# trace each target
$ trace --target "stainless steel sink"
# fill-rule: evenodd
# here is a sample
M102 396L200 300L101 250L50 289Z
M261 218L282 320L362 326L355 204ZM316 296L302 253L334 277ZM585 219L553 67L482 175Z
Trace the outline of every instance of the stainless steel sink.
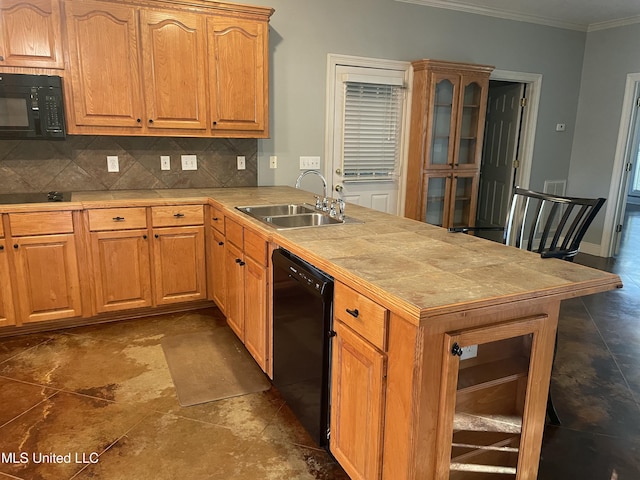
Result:
M277 216L267 216L262 220L280 228L294 228L309 227L344 223L344 221L322 213L308 213L304 214Z
M306 213L312 213L316 210L312 205L304 204L282 204L278 205L264 205L256 206L236 207L241 211L255 217L262 217L286 215L294 215Z
M351 218L340 219L335 216L332 216L327 212L317 210L313 205L303 203L298 204L287 204L244 206L235 207L242 212L277 229L287 229L316 227L332 225L338 225L346 223L363 223Z

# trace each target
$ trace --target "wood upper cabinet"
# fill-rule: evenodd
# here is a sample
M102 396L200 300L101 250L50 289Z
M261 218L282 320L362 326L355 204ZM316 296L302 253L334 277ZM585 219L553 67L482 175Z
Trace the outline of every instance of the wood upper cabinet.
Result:
M59 0L3 0L0 4L0 66L63 69L64 63L62 48L60 5Z
M18 301L17 308L19 322L23 323L68 318L80 316L82 312L76 245L71 211L39 212L15 214L9 214L12 238L12 251L14 258L17 296Z
M67 103L72 102L70 110L73 115L73 121L68 121L68 133L84 133L77 127L126 127L141 134L144 105L142 100L139 49L137 9L131 6L104 2L84 1L67 1L65 5L71 88L67 87L64 93L70 93ZM93 130L95 134L101 130Z
M407 217L446 227L474 224L477 201L477 187L481 156L489 78L493 67L432 60L422 60L414 62L414 83L410 132L410 143L408 159L408 177L405 211ZM459 178L470 179L457 182Z
M210 95L210 108L213 131L244 131L261 132L268 136L268 23L261 21L236 19L221 17L208 17L207 22Z
M244 17L228 16L230 10L225 6L222 14L210 12L219 6L197 1L181 7L179 2L158 2L153 5L142 1L121 3L89 0L65 0L70 81L65 90L69 111L68 132L74 134L128 135L231 136L266 137L268 132L268 19L273 10L260 7L238 6Z
M151 273L150 264L150 242L148 238L146 219L146 209L142 207L127 207L123 208L93 209L88 211L90 234L90 246L93 263L93 288L95 300L95 308L98 313L150 306L152 305Z
M170 11L142 9L140 13L142 40L142 53L144 73L144 88L147 114L144 120L149 129L198 129L205 130L207 126L206 74L205 47L206 43L205 20L203 15Z

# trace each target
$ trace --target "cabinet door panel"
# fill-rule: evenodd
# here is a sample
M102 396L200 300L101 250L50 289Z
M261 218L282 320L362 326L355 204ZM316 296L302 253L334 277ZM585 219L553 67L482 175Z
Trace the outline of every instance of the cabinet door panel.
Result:
M16 274L18 291L23 292L19 298L19 306L20 316L24 322L31 322L74 317L81 315L81 304L79 286L79 279L74 236L70 234L62 234L19 238L14 240L15 246Z
M205 21L201 15L184 13L143 10L141 16L143 43L143 61L145 76L144 88L147 111L147 128L175 128L206 129L207 125L205 42Z
M333 340L331 394L331 427L330 450L352 479L372 480L380 478L382 455L382 425L384 394L384 380L385 358L371 345L338 321L334 324L336 335Z
M120 231L91 233L91 246L93 259L96 309L99 312L115 311L124 309L151 306L152 302L151 291L150 250L145 229L135 231Z
M208 18L208 50L210 81L210 106L214 130L238 130L259 131L266 130L268 94L267 55L267 27L265 23L246 20L219 18Z
M137 14L134 8L125 6L96 2L66 2L66 11L73 104L76 126L112 126L140 128L143 109L140 88L140 81L138 55Z
M154 238L155 296L156 304L167 304L202 299L206 299L206 272L204 254L204 227L177 227L173 228L162 228L154 230Z
M0 242L0 326L13 325L15 324L15 318L12 299L11 282L9 274L7 253L5 240L1 239Z
M44 68L64 69L64 64L61 45L61 29L60 8L58 0L4 0L0 5L0 56L4 57L0 62L0 66Z
M225 256L225 237L216 230L212 228L212 244L210 253L212 257L211 264L211 296L223 313L226 313L226 279Z
M240 339L244 342L244 333L245 329L244 322L244 298L245 294L244 281L244 268L240 263L244 261L243 252L228 241L225 243L226 297L225 312L228 324Z
M268 286L267 281L267 270L264 266L245 255L246 265L244 266L245 274L245 336L244 343L246 347L263 370L266 371L267 355L267 317L266 312L267 290Z

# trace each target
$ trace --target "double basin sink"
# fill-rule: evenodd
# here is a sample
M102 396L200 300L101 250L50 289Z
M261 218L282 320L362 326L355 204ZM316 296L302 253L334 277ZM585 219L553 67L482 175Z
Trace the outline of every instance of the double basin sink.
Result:
M249 206L235 207L239 210L277 229L285 229L314 227L345 224L345 220L330 215L326 212L317 210L313 205L302 203L300 204L289 204L267 205Z

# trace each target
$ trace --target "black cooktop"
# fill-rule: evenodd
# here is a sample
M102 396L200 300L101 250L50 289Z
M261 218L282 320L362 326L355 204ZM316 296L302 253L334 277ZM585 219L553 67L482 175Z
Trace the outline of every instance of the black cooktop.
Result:
M50 191L52 192L34 193L12 193L0 194L0 204L10 204L33 203L62 202L71 201L71 192L64 192Z

